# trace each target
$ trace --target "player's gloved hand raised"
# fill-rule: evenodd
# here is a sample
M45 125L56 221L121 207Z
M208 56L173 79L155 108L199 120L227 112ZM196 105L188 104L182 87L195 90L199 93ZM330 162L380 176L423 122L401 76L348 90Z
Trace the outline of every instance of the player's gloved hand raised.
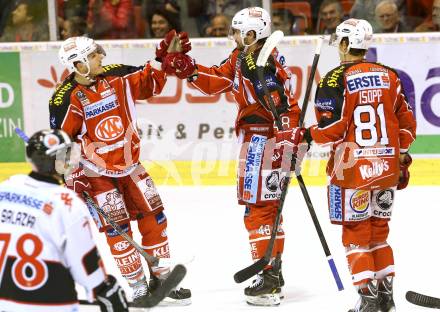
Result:
M185 54L191 50L191 44L189 40L188 34L186 32L182 32L178 33L173 29L167 33L165 37L159 44L156 48L156 61L162 62L169 52L170 53L180 52Z
M398 190L405 189L407 186L409 182L410 177L410 173L408 169L412 162L412 157L407 153L403 153L399 155L400 167L400 172L399 181L397 187Z
M117 282L116 278L112 275L108 275L106 280L95 288L93 291L99 304L101 312L115 312L113 311L127 312L129 311L128 306L128 302L125 293L121 287Z
M187 32L180 32L178 35L180 41L181 51L181 52L185 54L191 50L192 46L191 47L191 42L189 41L189 37Z
M156 53L156 60L160 62L162 62L163 58L167 55L167 51L174 37L177 36L177 32L173 29L167 33L165 37L159 44L156 48L155 55Z
M167 74L171 75L175 75L181 79L185 79L190 77L194 75L196 71L196 65L194 59L187 55L179 52L174 53L168 53L162 62L162 70L166 72Z

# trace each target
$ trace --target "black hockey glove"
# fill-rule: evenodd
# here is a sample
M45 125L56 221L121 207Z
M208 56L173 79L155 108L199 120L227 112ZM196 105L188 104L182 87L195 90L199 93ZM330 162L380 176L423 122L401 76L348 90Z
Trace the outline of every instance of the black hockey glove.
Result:
M128 302L126 298L125 293L121 287L117 282L116 278L112 275L108 275L106 280L94 289L94 293L99 304L101 312L128 312Z

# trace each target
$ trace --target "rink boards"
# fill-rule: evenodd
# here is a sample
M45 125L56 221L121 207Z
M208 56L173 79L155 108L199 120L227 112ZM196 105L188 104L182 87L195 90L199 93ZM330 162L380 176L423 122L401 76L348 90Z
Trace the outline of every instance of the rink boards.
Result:
M234 125L236 106L230 93L208 96L201 93L185 81L170 76L161 94L145 101L139 101L137 106L138 128L140 132L141 158L158 184L165 185L234 185L238 146ZM28 135L43 128L47 128L49 123L48 101L56 86L68 73L59 63L57 55L60 42L0 44L0 143L0 180L11 174L30 171L25 163L24 145L14 132L15 126L23 129ZM411 168L411 185L438 185L440 158L440 61L440 33L415 34L384 34L375 36L374 43L368 53L368 60L381 62L398 70L410 104L416 115L418 136L410 151L415 160ZM317 36L285 37L278 47L294 77L292 91L301 105L317 39ZM104 64L119 63L139 65L153 58L157 40L101 41L107 53ZM233 48L233 43L225 38L192 39L193 50L189 53L198 62L207 66L219 64L226 58ZM321 149L314 149L312 160L306 160L302 172L308 185L326 185L325 162L329 152ZM312 91L313 95L320 77L338 64L337 49L324 45ZM306 126L316 122L311 102L306 115Z
M212 186L219 185L235 185L236 181L236 161L198 161L194 162L190 161L147 161L142 163L146 166L148 171L158 185L168 185L172 186L177 185L185 186L200 185ZM413 162L410 168L411 175L410 184L414 186L427 185L440 185L440 159L434 158L414 158ZM322 186L326 185L327 181L325 174L326 161L318 159L309 160L304 160L302 174L307 185L316 186ZM23 163L0 163L0 182L12 174L23 173L28 173L31 169L29 164ZM297 185L295 178L291 184Z

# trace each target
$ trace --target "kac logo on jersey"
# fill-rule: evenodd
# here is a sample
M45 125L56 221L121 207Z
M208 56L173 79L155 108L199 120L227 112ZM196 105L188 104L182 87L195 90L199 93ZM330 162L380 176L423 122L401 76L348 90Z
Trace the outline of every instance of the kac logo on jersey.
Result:
M359 190L355 192L351 195L350 201L350 205L353 211L357 213L363 213L368 209L370 200L370 191Z
M347 77L347 88L350 94L360 91L364 90L377 89L390 89L390 80L388 74L383 72L369 72L365 73L361 73Z
M121 118L118 116L109 116L101 121L96 127L95 132L95 134L100 140L105 141L110 141L115 139L119 137L124 133L124 129Z
M114 244L113 247L115 250L120 252L125 250L131 245L128 242L124 240L125 241L121 241Z

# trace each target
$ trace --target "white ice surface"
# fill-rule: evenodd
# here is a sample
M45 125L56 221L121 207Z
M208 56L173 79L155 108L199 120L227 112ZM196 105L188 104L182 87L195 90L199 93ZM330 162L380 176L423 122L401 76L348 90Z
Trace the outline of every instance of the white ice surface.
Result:
M233 273L251 264L247 234L243 222L244 207L236 205L235 194L235 187L167 187L163 186L158 188L166 207L166 215L168 219L168 232L172 256L183 259L195 256L194 260L187 265L188 273L182 285L191 289L193 296L193 304L185 307L157 307L151 310L160 311L192 312L205 311L260 311L273 308L277 311L301 312L316 311L345 312L355 304L357 297L349 276L343 248L340 242L341 232L340 226L330 224L327 215L327 201L325 187L309 187L308 189L323 230L345 287L344 291L338 292L322 248L301 193L298 187L290 188L284 208L285 251L283 257L283 273L286 283L284 290L286 297L279 307L271 308L254 307L246 304L243 295L243 289L248 283L236 284L233 279ZM405 190L397 192L389 241L394 250L396 274L395 283L395 299L398 312L417 311L429 311L429 309L414 306L405 300L406 290L413 290L440 297L438 282L440 270L439 264L440 212L440 187L410 187ZM108 248L103 233L97 236L100 251L108 272L116 276L126 289L127 293L131 295L126 283L121 278ZM99 311L95 308L81 306L80 311ZM140 242L140 238L135 225L132 224L135 234L135 239ZM84 292L79 289L80 298L84 298Z

